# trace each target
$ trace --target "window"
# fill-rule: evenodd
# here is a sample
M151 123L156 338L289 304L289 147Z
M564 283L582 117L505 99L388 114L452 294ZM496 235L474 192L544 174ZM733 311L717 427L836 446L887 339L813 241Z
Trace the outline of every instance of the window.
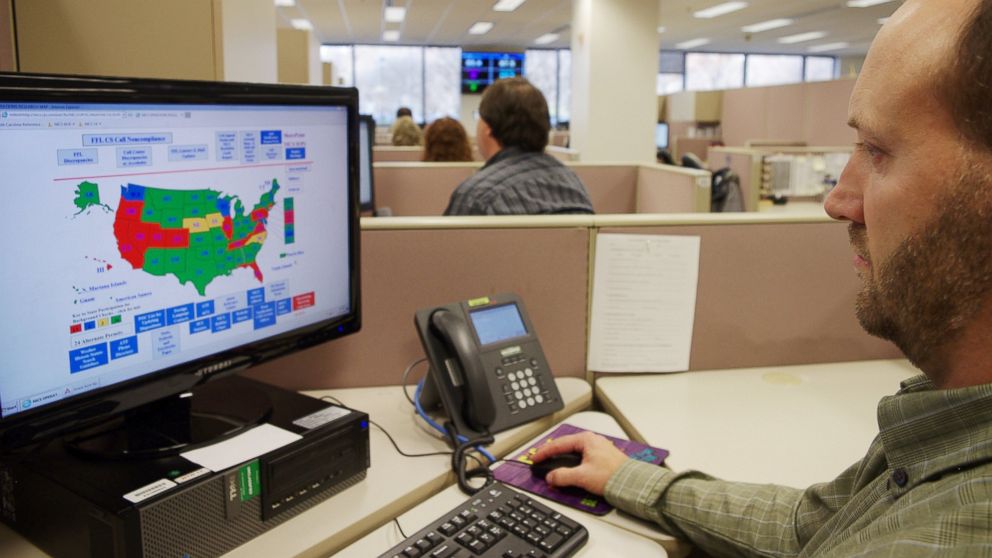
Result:
M685 57L685 70L686 80L685 89L690 90L708 90L738 88L744 85L744 68L745 56L741 54L693 53L687 53Z
M746 86L764 86L803 82L803 57L795 55L747 55Z
M558 97L557 118L556 123L561 122L568 122L570 119L571 54L570 50L566 49L558 50L559 63L558 72Z
M449 116L457 119L459 117L461 96L460 91L460 79L461 49L454 47L425 47L424 52L424 110L427 124L441 117Z
M660 73L657 77L657 95L664 95L678 92L683 90L684 86L683 82L684 78L683 74Z
M404 106L412 109L414 121L422 122L424 118L423 89L423 49L419 47L355 45L354 61L355 86L359 89L360 113L372 115L377 123L388 124L394 122L397 109Z
M524 74L527 79L543 93L548 105L551 122L557 122L558 92L558 50L544 50L530 49L525 52Z
M354 82L353 65L353 47L349 45L347 46L331 45L322 45L320 48L320 57L322 62L328 62L332 64L332 84L338 86L343 86L347 87L352 86Z
M837 66L835 57L813 56L806 57L805 76L805 81L816 81L831 80L837 78L836 66Z

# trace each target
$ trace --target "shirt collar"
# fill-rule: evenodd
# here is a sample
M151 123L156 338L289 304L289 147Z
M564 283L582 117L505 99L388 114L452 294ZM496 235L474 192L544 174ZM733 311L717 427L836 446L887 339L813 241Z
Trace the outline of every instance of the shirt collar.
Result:
M878 405L878 418L881 442L890 468L907 470L909 482L905 489L949 470L961 468L978 463L992 461L992 384L945 390L936 389L926 376L921 375L906 380L897 394L883 398Z
M514 146L505 147L488 159L482 168L487 168L499 162L521 154L526 153L521 148Z

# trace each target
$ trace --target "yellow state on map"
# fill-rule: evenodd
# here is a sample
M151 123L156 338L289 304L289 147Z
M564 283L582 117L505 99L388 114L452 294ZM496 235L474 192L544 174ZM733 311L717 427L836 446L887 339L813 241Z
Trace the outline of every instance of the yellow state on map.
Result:
M208 223L207 219L201 218L184 218L182 228L190 230L192 232L206 232L208 229Z
M261 232L251 236L245 243L245 245L253 243L265 244L264 243L267 237L267 232Z
M218 228L223 226L223 216L219 213L211 213L206 216L206 220L210 228Z

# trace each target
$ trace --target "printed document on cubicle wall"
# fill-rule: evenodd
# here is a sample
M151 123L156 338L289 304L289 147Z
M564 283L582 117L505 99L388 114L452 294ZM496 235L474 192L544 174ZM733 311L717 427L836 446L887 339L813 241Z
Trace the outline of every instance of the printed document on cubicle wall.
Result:
M601 234L597 236L594 266L592 312L588 359L589 370L600 372L671 372L688 370L697 287L700 239L695 236L638 235L634 234Z

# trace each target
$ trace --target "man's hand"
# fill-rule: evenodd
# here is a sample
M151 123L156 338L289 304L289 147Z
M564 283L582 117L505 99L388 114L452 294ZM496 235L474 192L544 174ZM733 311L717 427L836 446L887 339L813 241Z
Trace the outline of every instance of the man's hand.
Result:
M535 463L558 454L572 452L583 454L582 464L577 467L556 469L547 475L546 482L553 487L577 486L597 495L602 495L608 480L617 469L627 461L628 456L614 446L612 442L602 436L589 432L584 432L558 438L541 447L531 458Z

